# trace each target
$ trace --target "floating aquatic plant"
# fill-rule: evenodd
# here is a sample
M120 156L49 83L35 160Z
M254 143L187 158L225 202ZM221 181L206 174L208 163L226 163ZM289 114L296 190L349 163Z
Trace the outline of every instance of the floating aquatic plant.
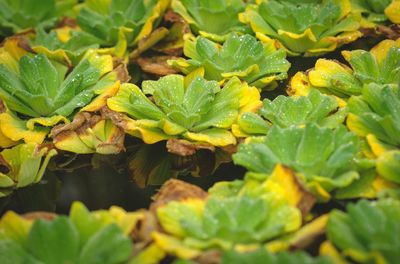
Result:
M42 178L50 159L57 154L56 150L50 149L46 146L42 146L32 143L27 144L21 144L9 149L6 149L0 152L0 164L2 168L0 175L0 197L2 197L10 194L14 189L24 187L39 182Z
M240 191L233 193L221 192L220 188L211 192L207 198L203 199L196 198L179 201L172 201L157 209L157 218L166 234L158 233L154 234L154 240L156 244L165 250L184 259L191 259L197 256L205 249L217 248L226 250L235 247L258 244L298 229L301 222L301 213L291 202L287 197L280 195L273 195L280 193L281 189L274 189L274 184L265 184L258 187L250 184L239 187Z
M123 84L117 95L109 99L107 104L109 108L115 111L127 114L129 118L125 120L125 128L126 132L143 139L144 143L155 143L159 141L171 139L183 139L198 144L206 143L218 147L236 144L236 139L229 130L241 111L256 109L260 104L258 90L243 83L236 77L231 79L221 88L216 81L207 81L203 78L198 76L192 78L179 75L168 75L156 81L143 81L142 89L132 84ZM152 96L151 100L146 94Z
M304 54L307 56L314 56L332 51L343 44L351 42L362 36L360 32L358 32L359 24L355 17L351 14L351 6L348 0L341 1L327 0L323 0L304 1L300 2L291 0L261 0L254 4L250 4L246 7L246 11L240 15L240 20L245 23L249 24L258 38L267 43L271 42L278 46L286 49L290 55L296 55Z
M384 40L378 44L369 51L362 50L344 51L341 53L351 67L345 65L334 60L322 59L318 59L314 68L310 70L307 74L301 73L297 73L292 79L289 93L298 95L303 94L307 94L311 88L319 88L323 93L333 94L342 98L347 98L352 95L360 95L364 84L373 83L393 85L396 86L400 81L400 39L396 41L390 40Z
M56 216L51 220L38 219L34 221L26 219L17 215L13 212L9 212L3 216L0 222L0 256L3 260L6 259L12 263L57 263L61 262L78 263L98 263L99 259L107 263L126 263L130 258L133 245L128 235L133 228L135 223L140 219L140 215L133 213L127 213L122 209L117 207L113 207L108 211L99 211L90 213L81 203L75 203L72 207L69 217L63 216Z
M140 0L134 1L116 0L99 2L86 0L79 7L79 13L77 16L77 23L82 30L77 32L77 34L82 33L85 38L86 33L96 38L96 43L103 47L114 47L113 54L123 58L127 48L138 44L138 42L144 38L149 36L157 25L166 8L169 4L169 0L154 0L146 1Z
M398 230L400 230L400 204L398 200L383 200L375 202L369 202L364 199L355 204L349 204L347 207L347 212L343 212L336 210L331 212L328 224L327 231L329 242L325 243L321 249L324 253L338 257L338 253L335 248L338 248L343 261L346 256L356 263L395 263L399 258L399 252L400 244L398 240Z
M348 112L346 107L339 107L340 103L333 96L323 95L317 89L313 89L307 96L289 97L281 95L277 96L274 100L264 99L262 107L255 113L248 112L239 116L237 123L232 128L233 133L237 136L246 137L252 135L266 135L273 125L285 128L293 125L300 126L311 123L317 124L324 127L334 128L343 123L346 117Z
M232 0L228 1L222 0L173 0L171 6L175 12L182 16L190 25L195 33L219 42L224 41L228 36L230 32L245 33L249 31L247 26L241 23L238 17L239 13L243 12L245 8L245 3L241 0Z
M347 127L359 136L365 137L370 147L372 154L376 159L376 167L379 174L388 180L400 183L399 173L400 169L400 92L399 86L380 85L373 83L365 85L360 96L354 96L350 98L348 103L350 111L347 121Z
M358 145L356 136L352 133L348 132L342 125L335 129L319 127L317 124L308 124L303 127L292 126L287 128L281 128L275 125L270 129L265 137L257 138L249 138L245 143L240 145L237 153L233 155L234 162L247 168L251 175L254 174L254 177L268 177L273 171L277 164L282 164L292 169L298 176L301 182L314 193L324 198L330 198L329 192L341 187L345 187L360 177L354 166L353 161L358 151Z
M287 76L287 72L291 64L285 59L286 55L284 50L278 50L272 45L264 45L254 37L250 35L244 35L230 34L225 42L221 45L203 37L198 37L194 39L186 38L184 45L184 55L190 59L181 59L169 61L171 65L179 69L186 74L196 71L202 72L204 76L207 80L214 80L223 82L234 76L239 78L254 86L261 88L268 86L273 88L276 87L276 81L285 79Z
M374 27L377 25L382 24L389 20L393 23L400 23L399 17L398 19L398 14L400 11L400 2L397 0L351 0L352 12L358 15L361 19L361 26L367 28Z
M119 87L116 75L113 71L113 63L110 55L99 55L93 51L88 53L76 66L71 69L66 65L50 59L44 54L31 54L22 49L16 47L15 43L6 43L0 52L0 98L5 105L5 108L0 115L1 133L1 138L7 138L12 142L20 141L41 143L47 136L51 127L59 123L69 123L77 110L95 111L105 104L105 97L115 94ZM2 147L11 146L10 142Z
M20 33L25 30L31 29L40 26L48 28L55 26L55 23L73 7L77 2L77 0L45 0L41 1L29 0L20 1L6 0L0 0L0 36L9 36L15 33Z

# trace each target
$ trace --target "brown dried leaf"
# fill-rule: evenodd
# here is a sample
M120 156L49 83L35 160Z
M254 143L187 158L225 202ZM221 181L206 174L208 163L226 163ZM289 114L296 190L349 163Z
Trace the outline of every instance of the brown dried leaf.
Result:
M158 208L172 201L181 201L190 198L194 198L205 199L208 194L203 190L197 186L192 184L187 183L183 181L175 179L171 179L164 183L164 184L158 192L153 198L154 202L150 205L150 209L153 213Z
M151 34L140 40L136 49L132 51L129 55L129 60L131 61L135 61L140 55L142 53L152 47L167 35L169 31L167 28L161 27L156 29L151 33Z
M31 212L23 214L22 217L28 220L33 220L33 221L41 219L44 220L52 221L53 220L57 217L57 214L49 212L46 212L38 211L36 212Z
M142 244L147 244L152 241L152 237L151 234L155 231L159 231L160 229L157 219L154 213L149 211L144 211L144 218L138 221L135 227L132 231L130 235L133 241L136 242L145 242Z
M128 71L127 66L123 61L121 58L113 57L113 73L114 71L117 75L117 80L118 80L122 83L129 82L131 78Z
M171 59L178 59L178 57L172 56L155 56L153 57L141 57L137 59L137 62L143 71L148 73L153 74L160 76L163 76L177 73L178 71L173 68L169 65L168 65L167 61Z
M183 156L188 156L193 155L197 152L195 151L202 149L206 149L214 152L215 151L215 147L209 144L205 143L193 143L189 141L180 139L169 139L166 144L166 145L168 152L178 155Z

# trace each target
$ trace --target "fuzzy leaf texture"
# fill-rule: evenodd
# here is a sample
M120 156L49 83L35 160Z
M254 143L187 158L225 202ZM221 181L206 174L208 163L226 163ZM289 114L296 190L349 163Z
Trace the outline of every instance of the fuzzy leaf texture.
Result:
M386 16L385 11L394 0L351 0L352 12L362 16L363 20L362 19L361 23L363 27L372 27L376 24L381 24L387 21L388 17Z
M343 212L336 210L331 212L328 223L327 230L328 239L340 250L343 255L348 257L357 263L396 263L400 257L400 243L399 239L400 227L400 201L387 199L374 202L369 202L365 200L361 200L355 204L349 204L347 207L347 212Z
M250 263L257 264L295 264L299 263L306 264L329 264L333 263L331 260L325 257L318 257L314 258L303 252L285 252L274 254L270 253L264 249L260 249L252 252L243 253L239 253L234 251L228 251L223 254L221 264L246 264Z
M75 0L45 0L41 1L29 0L0 0L0 36L9 36L15 33L19 33L24 30L31 28L34 28L39 25L47 28L55 25L56 22L78 2Z
M264 99L263 103L263 107L258 110L258 114L252 113L243 113L238 119L238 127L243 134L248 135L263 135L267 134L271 126L274 125L284 128L294 125L299 126L311 123L315 123L323 127L334 128L343 123L348 111L346 107L340 107L337 101L334 97L321 94L318 90L312 89L307 96L293 97L289 97L280 95L272 101L268 99Z
M335 61L324 59L319 59L316 63L315 68L309 71L307 80L311 86L320 89L322 92L332 94L342 98L347 98L352 95L360 95L363 87L363 85L371 83L386 84L393 86L397 86L400 81L400 39L396 41L390 40L384 40L378 44L369 51L359 50L347 51L343 51L342 54L349 64L351 68ZM292 90L302 90L301 85L292 85Z
M98 2L94 1L86 0L82 5L80 12L77 17L77 22L83 32L87 33L96 38L97 42L102 46L108 47L113 46L122 41L126 42L129 46L138 41L137 37L143 37L151 32L154 23L162 14L163 8L159 7L164 5L169 1L161 0L154 0L146 1L140 0L130 1L120 0L102 1Z
M259 103L259 94L256 88L241 83L239 79L233 78L224 85L222 90L216 81L207 81L201 77L188 78L178 75L170 75L161 78L157 81L143 81L142 86L143 92L135 85L123 85L115 97L108 99L108 105L112 110L125 113L134 120L135 129L140 132L139 136L146 142L155 142L172 137L184 138L194 141L206 142L217 146L235 144L235 139L229 130L242 107L248 107ZM147 97L145 93L153 96L154 102ZM256 94L254 101L249 99Z
M272 127L264 138L250 138L245 143L240 145L237 153L233 155L233 159L236 164L246 167L249 172L261 174L266 176L271 173L277 164L282 164L287 166L297 173L306 185L310 186L315 185L319 185L328 192L338 188L346 186L359 177L353 165L353 159L358 151L358 144L356 136L348 131L342 126L333 130L329 128L323 128L313 124L308 124L303 127L297 127L293 126L286 128Z
M173 0L171 5L174 11L183 17L191 26L193 31L197 34L199 33L204 36L214 40L221 41L225 39L230 32L244 33L248 32L248 28L239 21L238 17L239 13L243 12L245 8L245 3L241 0L232 0L228 1L222 0Z
M275 40L281 45L286 48L291 55L298 55L304 53L308 56L314 56L334 50L341 45L355 40L362 35L358 32L359 24L356 19L351 16L350 11L350 6L348 1L339 1L329 0L325 1L319 0L306 1L278 0L269 1L265 0L248 6L245 12L240 16L241 21L250 25L259 38L267 42Z
M350 98L348 103L350 111L347 121L347 127L359 136L365 137L373 153L376 157L376 169L381 176L396 183L400 183L400 171L400 87L371 83L370 85L365 85L360 96L354 96Z
M203 37L198 37L195 39L186 39L184 46L184 54L190 59L179 59L175 61L170 61L169 63L181 70L186 74L201 68L204 69L204 77L209 80L214 80L219 81L228 79L235 76L243 80L252 85L263 88L274 83L274 81L281 80L286 78L290 63L285 59L286 55L283 49L278 50L274 47L270 45L264 45L254 37L250 35L244 35L230 34L225 42L221 45Z
M121 221L127 221L129 217L133 220L130 215L120 209L113 208L108 211L101 211L90 213L82 204L76 203L72 206L70 217L63 216L59 216L50 221L41 219L31 222L33 220L26 220L12 212L7 213L0 222L0 228L2 235L0 238L0 256L4 263L44 263L48 264L65 263L124 263L129 259L132 248L132 243L121 227ZM26 226L23 232L16 229L17 225ZM19 239L15 239L18 237L16 232L19 232ZM118 214L119 218L113 215ZM106 245L103 241L107 241Z
M298 227L300 216L296 208L284 203L275 201L272 199L268 200L260 197L242 196L219 198L212 197L205 201L198 201L172 202L158 209L157 214L159 220L163 228L169 233L182 239L184 244L195 248L202 245L211 246L254 243L261 242L271 239L285 233L289 232Z
M5 103L10 110L30 117L50 117L55 115L70 116L76 108L82 107L90 103L95 96L107 86L113 84L114 81L102 75L112 70L112 65L111 56L101 56L95 55L91 58L85 58L67 75L68 68L60 63L49 60L44 54L39 54L34 56L26 55L21 57L18 62L18 69L14 70L4 64L0 65L0 97ZM103 64L106 64L105 73L103 68Z
M29 39L30 46L32 46L32 49L41 52L55 56L57 59L58 54L63 54L67 61L71 60L72 64L76 65L82 57L85 52L89 49L95 49L99 47L97 41L92 35L81 32L76 31L69 28L68 33L62 32L57 31L57 29L49 32L47 32L41 27L36 29L36 35Z

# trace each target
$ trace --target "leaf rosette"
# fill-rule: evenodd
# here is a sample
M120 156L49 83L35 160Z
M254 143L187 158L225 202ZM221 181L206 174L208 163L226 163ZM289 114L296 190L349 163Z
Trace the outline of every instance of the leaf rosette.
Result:
M53 156L57 154L56 150L52 149L50 150L46 147L42 147L34 143L20 144L9 149L6 149L0 152L0 164L2 168L0 175L0 198L10 194L14 189L24 187L39 182L42 178L48 163Z
M298 126L303 126L310 123L317 124L322 127L334 128L343 123L347 115L347 107L340 106L340 102L332 96L322 94L316 89L312 89L307 96L290 97L279 95L272 101L264 98L263 105L258 111L258 113L244 113L239 116L237 123L232 128L234 135L238 137L259 136L266 135L273 124L283 128L289 127L293 125Z
M391 40L384 40L378 44L369 51L361 50L343 51L342 54L345 59L350 65L350 67L333 60L323 59L318 59L314 68L307 72L307 74L301 72L296 74L291 81L291 86L289 90L289 94L299 95L308 93L310 89L317 88L325 93L332 94L345 99L353 95L360 95L364 85L369 83L386 84L393 86L397 86L400 81L400 39L395 41Z
M249 246L261 246L262 243L296 230L301 226L301 213L292 202L279 192L286 192L273 182L267 180L264 184L257 185L251 184L240 186L236 192L226 192L223 188L215 186L206 199L194 198L170 202L157 209L157 218L166 234L160 233L153 234L154 242L167 252L184 259L191 259L197 256L206 249L221 249L225 250Z
M323 200L327 200L331 197L330 193L336 190L347 186L360 177L355 167L354 159L359 150L357 137L353 133L349 132L342 125L335 129L320 127L315 124L307 124L302 127L293 126L286 128L281 128L275 125L270 129L265 137L252 138L248 138L245 143L240 145L237 153L233 155L233 159L236 164L246 167L248 171L247 177L264 178L273 172L277 164L281 164L288 167L295 172L301 184L319 198Z
M359 24L355 17L352 17L350 1L346 0L339 1L333 0L312 0L299 2L292 0L261 0L254 4L249 4L244 13L240 14L240 20L244 23L249 24L258 38L267 43L271 42L278 46L286 49L290 55L295 55L315 56L332 51L344 44L352 42L361 36L359 30Z
M236 120L239 113L246 111L255 111L261 103L259 99L260 95L257 88L248 86L235 77L231 78L221 89L216 81L207 81L199 76L168 75L156 81L143 81L142 89L132 84L123 84L118 94L107 101L108 107L112 110L126 114L124 127L126 132L142 139L145 143L152 144L160 141L174 138L187 140L195 144L205 143L217 147L236 145L236 139L230 131L232 125ZM146 94L152 96L147 98Z
M366 154L376 159L376 167L377 171L383 178L396 183L400 183L400 115L400 90L399 86L380 85L372 83L364 86L361 95L357 96L353 96L349 99L348 104L350 112L346 122L349 129L358 135L366 139L370 148Z
M44 140L53 126L60 123L69 123L74 115L78 110L95 112L106 104L106 98L112 96L118 91L119 85L116 74L113 70L113 64L112 57L108 55L100 55L93 51L88 52L76 66L70 67L57 61L49 59L45 54L34 55L18 47L14 41L10 39L0 51L0 98L5 105L5 108L0 115L1 131L0 136L2 147L7 147L20 141L40 143Z
M207 80L214 80L223 82L234 76L245 81L251 85L260 88L276 88L276 81L286 79L290 64L285 58L286 54L283 49L277 50L272 44L264 45L251 35L244 35L230 34L225 42L221 45L203 37L191 38L186 38L184 44L184 55L190 59L181 59L169 61L169 64L180 70L186 75L194 71L202 72L204 76Z
M327 229L328 242L323 243L320 251L327 255L339 256L342 260L348 258L357 263L395 263L400 257L399 253L400 243L398 240L398 235L400 228L400 204L398 200L381 200L374 202L369 202L365 200L361 200L355 204L349 204L347 207L347 212L343 212L336 210L330 213Z
M389 20L393 23L400 23L400 18L397 16L400 12L400 1L396 0L351 0L352 12L361 18L361 27L366 28L373 28L380 24L383 24Z
M300 251L294 252L284 252L276 254L272 254L267 251L263 249L260 249L255 251L249 252L245 252L241 253L234 251L228 251L223 254L221 264L240 264L253 263L276 264L294 264L298 263L309 264L329 264L333 263L329 258L325 257L312 257L306 253Z
M50 220L38 219L34 220L25 218L16 214L13 212L9 212L3 216L0 222L0 258L9 260L12 263L98 263L99 261L107 263L127 263L130 258L133 245L129 235L137 221L142 217L140 213L127 213L123 209L116 207L112 207L107 211L105 210L90 212L80 203L74 203L71 208L69 217L63 216L55 216Z
M218 42L223 42L231 32L242 33L246 33L250 30L248 27L240 22L238 17L240 13L245 10L245 3L241 0L232 0L228 1L222 0L173 0L171 4L172 9L186 20L190 25L194 33Z
M112 47L112 53L119 57L124 57L126 51L128 47L132 47L137 45L139 41L149 36L157 25L165 10L169 4L169 0L153 0L145 1L141 0L129 1L122 0L102 1L93 1L87 0L79 6L79 13L77 17L77 23L82 31L77 31L78 37L81 33L85 38L87 34L94 38L96 43L103 47Z
M54 60L67 63L75 66L82 58L87 51L91 49L98 49L99 45L94 37L88 34L83 34L72 27L64 26L66 27L57 28L47 32L41 27L36 28L35 33L26 36L29 47L37 53L45 54L48 57Z
M43 0L39 1L31 0L16 1L12 0L0 0L0 36L9 36L15 33L20 33L23 31L40 26L47 28L54 26L58 19L73 8L73 7L77 2L77 0Z

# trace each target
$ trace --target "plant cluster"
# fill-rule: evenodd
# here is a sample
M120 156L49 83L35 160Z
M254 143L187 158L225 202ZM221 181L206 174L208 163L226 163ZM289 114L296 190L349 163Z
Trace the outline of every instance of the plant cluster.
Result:
M147 144L133 155L129 166L151 182L159 183L167 178L164 172L174 161L170 154L181 156L179 161L194 161L206 152L215 155L213 169L221 163L230 161L246 170L243 179L227 182L218 182L206 191L178 180L169 180L163 186L148 209L129 213L118 207L92 212L75 202L68 216L40 214L19 215L8 211L0 221L0 259L8 263L173 263L177 264L202 263L395 263L400 257L400 40L399 36L400 1L396 0L258 0L254 1L234 0L44 0L0 0L0 111L0 197L9 195L17 188L40 182L51 158L59 153L71 152L77 154L117 154L129 148L129 139L134 138ZM355 40L370 41L371 31L381 39L371 48L351 48ZM290 68L303 58L312 56L314 68L298 72ZM337 205L338 209L318 211L316 207L325 207L327 203ZM347 45L337 60L331 58L343 45ZM309 255L310 247L319 248L319 256ZM201 174L199 167L190 163L191 169ZM167 155L155 161L161 152ZM280 89L287 83L287 91Z

